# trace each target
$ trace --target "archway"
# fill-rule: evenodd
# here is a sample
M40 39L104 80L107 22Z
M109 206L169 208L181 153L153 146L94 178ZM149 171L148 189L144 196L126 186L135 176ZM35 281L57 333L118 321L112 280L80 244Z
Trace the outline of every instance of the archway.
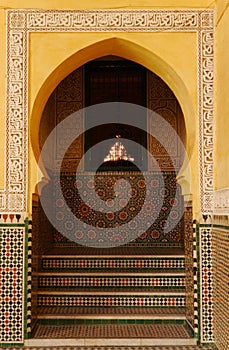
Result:
M47 113L50 114L49 112L49 108L48 106L52 105L52 104L55 99L56 102L56 98L60 92L60 94L62 93L57 90L61 88L60 87L61 83L63 88L64 82L63 80L57 87L54 91L47 104L46 105L45 111L43 115L43 122L41 119L41 129L39 130L42 130L42 124L45 125L45 119L47 123ZM46 128L46 132L42 134L42 132L41 131L40 135L39 146L40 144L41 148L45 138L46 137L50 130L47 130ZM58 247L58 244L65 244L69 242L65 242L67 241L61 242L61 241L60 235L59 237L57 233L55 240L56 238L55 245L56 243L56 247ZM51 226L47 223L47 225L45 229L44 227L46 225L46 221L45 220L41 220L44 226L43 226L43 232L47 232L46 233L50 230ZM64 79L69 79L69 77L75 74L78 76L79 76L83 73L81 72L80 74L79 69L73 72L66 78ZM45 300L46 300L42 293L41 292L41 296L39 296L39 301L40 303L44 302L45 304ZM176 100L179 107L179 104L175 96L170 89L171 93L170 98L173 99L173 103ZM48 257L48 260L43 260L44 264L50 264L51 260L52 262L52 257L51 259L49 255ZM163 85L163 81L158 77L154 75L153 78L150 79L159 79L157 84L162 83ZM178 297L179 301L177 302L182 304L184 299L187 297L185 295L183 299ZM180 283L180 287L183 283L184 279L185 278L181 277L178 283ZM38 211L40 211L40 217L44 218L42 213L42 209L38 207ZM69 102L68 98L68 96L66 101L60 100L56 103L61 102L59 103ZM38 313L38 319L42 319L42 314L39 314L39 311ZM154 233L154 238L153 235L151 235L153 238L154 240L157 234L158 236L158 232ZM46 240L46 247L44 248L48 248L47 241L47 234L45 234ZM60 112L59 116L60 114L62 117L66 114L61 112ZM96 303L100 303L101 301L102 300L98 300L94 303L97 305ZM41 283L45 283L42 281L46 280L41 278L41 282ZM160 104L159 103L159 109L163 107ZM52 238L50 241L48 240L49 243L52 244ZM78 263L80 260L80 259L78 256L77 259ZM180 110L181 114L179 115L183 117L181 110L180 108ZM56 125L51 125L51 130L54 126ZM95 283L93 279L90 283ZM154 283L152 279L149 283ZM180 227L181 228L183 229L182 223ZM79 141L82 145L82 140L80 141L79 139ZM101 282L106 284L108 282L104 281L106 282ZM170 254L169 256L168 255L169 259L171 258ZM147 302L144 299L143 303ZM68 174L68 181L69 179L69 172ZM166 260L166 262L164 261L165 265L167 262ZM131 284L133 282L127 282ZM73 101L76 102L81 102L79 101ZM179 164L179 168L181 165L182 164ZM177 262L179 260L176 260L176 264ZM69 284L68 286L71 288L71 287ZM54 283L54 281L50 282L53 283ZM167 297L167 299L165 298L167 301L168 299ZM140 243L138 242L137 242L138 244ZM123 252L126 253L126 251ZM165 253L165 251L162 252ZM181 264L183 263L181 262L180 262ZM133 285L130 286L133 287ZM144 285L141 286L144 287ZM115 303L117 302L115 301L114 301ZM69 109L68 112L69 114ZM147 243L145 246L146 247ZM117 250L116 253L117 255ZM65 104L66 107L66 103Z
M148 150L152 157L145 155L135 146L128 145L130 152L139 166L147 172L154 174L155 180L160 182L160 187L155 188L154 201L161 203L160 219L152 226L148 227L149 231L145 238L145 231L138 243L158 246L162 244L172 246L183 246L183 224L180 220L167 235L163 234L164 226L172 206L176 194L182 192L176 179L178 173L184 162L184 153L179 142L180 138L185 143L186 135L183 115L176 97L168 87L158 76L136 63L114 56L109 56L90 63L74 71L59 84L46 104L40 126L40 148L41 150L47 137L56 126L65 121L71 114L80 110L79 114L67 128L64 134L58 133L59 137L50 147L57 156L53 156L52 164L46 170L50 177L56 170L56 166L61 162L61 174L68 173L67 182L71 173L72 179L72 184L74 188L74 169L84 160L84 164L80 166L81 177L89 179L91 175L86 172L97 170L96 163L100 164L111 146L109 139L115 138L119 133L124 141L130 139ZM130 103L136 102L138 96L138 105L146 106L162 117L178 137L179 141L160 125L159 133L164 134L169 150L164 149L162 134L159 142L152 134L154 126L153 118L150 119L147 110L140 112L141 117L138 118L137 127L130 124L135 121L130 116L128 126L124 124L119 110L115 117L116 123L109 123L107 114L105 124L90 128L87 109L83 116L81 112L85 99L90 106L96 103L105 103L114 101ZM88 129L72 143L62 161L59 155L62 151L63 144L68 136L69 129L77 125L78 130L83 126ZM180 193L175 200L179 200L175 209L183 213L183 201ZM106 218L95 215L94 224L99 220L101 225L108 225ZM104 142L100 149L92 152L93 146L103 141ZM56 243L64 241L64 237L56 232ZM63 185L66 177L62 176L62 184L68 195L67 188L70 184ZM157 171L153 170L153 158L157 161ZM69 199L70 208L74 212L75 198L71 204ZM166 196L159 194L165 184ZM148 210L155 204L150 199ZM83 205L83 201L79 200L78 205ZM132 204L137 207L137 199ZM98 116L91 119L93 123ZM164 197L163 203L159 201ZM76 215L80 216L78 210ZM139 192L139 188L134 189ZM87 158L87 149L89 153Z
M105 40L99 41L77 52L59 65L46 80L40 89L35 100L31 114L30 123L34 127L30 129L30 134L32 147L36 160L38 161L40 153L39 144L39 136L38 132L43 111L44 108L49 97L58 84L70 73L84 64L99 57L110 55L119 56L125 59L133 61L143 66L158 75L170 88L176 97L182 109L184 117L186 128L187 141L186 146L186 151L189 157L191 157L196 137L196 130L193 121L194 109L187 89L184 83L179 76L168 63L162 60L162 59L146 48L137 44L132 41L114 37Z

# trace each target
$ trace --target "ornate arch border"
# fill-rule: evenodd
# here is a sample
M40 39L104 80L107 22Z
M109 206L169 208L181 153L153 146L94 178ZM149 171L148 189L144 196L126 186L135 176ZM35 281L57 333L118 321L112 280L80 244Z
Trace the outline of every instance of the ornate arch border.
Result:
M202 214L211 214L213 210L213 87L214 73L213 69L214 59L214 9L164 10L99 10L87 11L47 10L30 10L19 9L7 11L7 94L6 117L6 156L5 189L0 192L0 212L27 212L28 161L28 61L29 45L28 41L29 33L34 32L146 32L195 32L197 36L198 68L198 102L199 124L199 176L201 208Z

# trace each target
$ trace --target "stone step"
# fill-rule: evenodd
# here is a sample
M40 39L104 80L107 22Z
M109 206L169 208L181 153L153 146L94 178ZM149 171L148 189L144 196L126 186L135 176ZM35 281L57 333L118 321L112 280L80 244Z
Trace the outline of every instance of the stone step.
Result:
M75 243L71 243L66 245L60 244L56 244L44 255L46 256L57 257L55 256L65 257L63 256L70 257L100 257L102 256L113 257L117 256L122 257L131 257L135 258L150 257L176 257L174 258L184 257L184 248L180 246L166 246L166 243L161 246L154 246L149 243L141 245L142 244L133 244L121 246L105 248L101 247L80 246Z
M188 338L160 338L162 337L154 338L129 338L131 337L123 338L77 338L51 338L45 337L40 338L38 334L39 333L35 333L36 338L29 339L25 339L24 344L25 348L31 347L36 349L40 349L54 347L60 349L64 348L69 349L69 347L73 348L76 350L133 350L133 348L137 350L157 350L215 350L215 347L210 345L202 347L197 345L197 339L192 337Z
M118 319L127 320L137 320L185 320L185 308L163 307L165 308L129 307L124 307L120 308L116 307L48 307L39 307L37 311L38 311L38 319L43 319L66 320L70 319L79 320L93 319L102 320L113 320Z
M137 320L136 323L120 324L74 324L61 325L51 324L38 324L35 331L34 339L77 339L77 341L83 340L84 345L91 344L84 341L92 340L94 345L97 344L96 340L100 340L100 345L103 344L112 345L114 339L120 339L123 345L127 344L125 340L129 339L129 345L132 339L132 341L137 339L138 345L156 345L154 344L160 345L164 344L171 345L195 345L196 341L187 326L185 322L179 323L160 324L156 323L148 324L139 324ZM140 338L142 340L148 340L148 342L139 342ZM109 340L110 342L105 343L101 340L105 341ZM160 344L156 341L160 339Z
M181 250L177 249L173 255L167 253L172 250L154 249L152 257L149 253L152 249L144 250L147 254L137 254L131 249L97 249L85 248L81 250L77 249L64 250L66 254L60 255L57 251L42 257L40 271L37 275L38 286L37 301L37 319L38 323L34 340L41 338L46 339L50 338L55 339L74 338L85 343L85 339L90 338L103 343L107 338L109 345L118 341L132 338L133 345L141 337L148 344L163 344L158 341L162 339L169 344L176 340L181 341L185 344L194 344L194 341L187 330L185 310L186 303L185 286L185 260Z

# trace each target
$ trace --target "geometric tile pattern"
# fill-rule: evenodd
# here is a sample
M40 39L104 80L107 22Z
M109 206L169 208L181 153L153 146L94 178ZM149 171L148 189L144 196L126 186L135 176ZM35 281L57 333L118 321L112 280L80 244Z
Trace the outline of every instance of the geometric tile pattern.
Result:
M0 341L3 343L23 343L24 334L23 333L24 311L24 294L23 296L24 288L24 244L25 230L24 225L2 224L0 226L0 301L1 308L0 309Z
M61 276L53 277L51 276L39 277L39 287L52 287L54 288L59 287L63 288L68 287L127 287L155 287L185 287L185 276L177 276L171 277L161 276L149 277L144 275L131 277L127 275L128 276L121 277L117 276L117 277L112 276L100 277L87 276L81 277L74 277L64 275L66 276Z
M201 343L209 343L214 342L214 336L213 329L214 331L213 316L213 273L212 250L212 227L209 225L200 225L199 231L200 247L200 300L201 304L200 308L201 326Z
M123 255L122 259L107 258L103 258L91 259L86 257L77 259L71 258L42 258L42 265L43 269L56 269L54 270L63 269L104 269L119 269L142 269L158 269L176 269L184 269L184 258L177 258L179 257L173 259L164 257L165 258L153 258L155 257L147 258L130 258L126 258Z
M214 296L214 330L215 342L219 350L229 349L229 317L228 319L229 311L229 296L228 292L229 280L229 266L228 262L229 252L229 232L228 227L218 227L213 227L213 260L214 282L214 290L213 288Z
M150 308L136 307L104 307L58 307L60 306L55 307L51 307L47 306L48 307L39 307L39 316L50 315L58 316L61 315L67 315L66 318L70 315L72 315L76 318L81 315L85 316L89 315L91 316L98 315L96 316L107 315L119 315L123 315L127 317L134 315L134 316L139 315L142 317L146 315L151 315L149 316L157 315L159 319L162 315L185 315L185 308L179 307L180 308L170 307L169 308L163 307Z
M25 261L27 275L24 277L27 278L27 286L25 291L27 295L26 298L26 304L25 308L27 308L27 337L31 332L32 311L32 260L32 220L27 220L25 221L26 225L26 228L28 241L27 246L27 258Z
M198 312L198 305L199 307L198 298L198 270L197 251L197 240L196 221L194 221L193 224L193 263L194 283L194 332L196 339L198 336L199 325Z
M184 325L180 324L135 324L101 324L97 325L95 324L93 325L38 325L38 327L35 334L35 338L103 338L171 338L190 338L190 334L186 329Z
M128 244L130 241L132 245L139 244L149 246L165 246L163 245L181 246L182 224L178 218L183 209L183 200L180 187L176 180L176 175L173 173L165 173L159 174L151 172L131 172L127 171L117 172L114 171L110 172L100 171L95 175L93 186L91 176L86 173L78 174L76 182L76 175L62 173L56 178L55 176L50 180L48 185L44 187L41 199L54 193L53 198L53 210L58 221L58 232L54 231L54 243L68 243L69 239L82 245L101 246L112 246L114 241L119 245ZM130 185L132 190L129 202L120 208L115 202L113 189L116 181L120 181L121 191L126 192ZM97 196L106 203L105 214L104 210L95 210L93 207L94 199L91 193L92 185ZM80 221L90 226L91 230L84 230L71 219L65 212L65 207L63 201L71 209L71 213ZM171 224L171 229L166 233L164 229L171 209L171 202L173 207L173 215L170 216ZM102 237L96 228L104 228L105 231ZM119 228L118 235L112 228ZM109 210L113 210L111 214L107 213ZM84 197L80 194L83 189ZM136 217L140 211L141 215ZM90 206L89 204L88 199L90 197ZM56 180L60 178L60 183ZM134 231L132 219L134 221Z
M128 337L137 338L157 338L162 337L172 339L167 342L173 344L173 338L189 339L191 343L195 343L192 330L185 321L185 306L186 302L185 289L184 254L182 249L163 248L163 255L160 247L155 250L156 255L151 255L153 250L149 249L149 254L137 254L137 263L134 262L134 252L139 249L128 247L124 255L121 249L109 249L110 255L105 249L105 256L102 255L103 249L83 249L79 257L79 249L55 249L42 256L43 263L38 273L38 295L37 322L32 333L34 339L61 338L107 338L111 337L118 338ZM174 263L178 255L179 264ZM150 263L150 259L155 260L155 264ZM147 252L148 247L141 250ZM118 267L124 265L124 269ZM42 266L47 266L44 270Z
M52 249L47 252L49 253L42 258L50 257L67 258L75 258L75 256L82 258L106 258L113 258L114 261L120 258L132 258L136 259L153 258L165 259L184 258L184 249L180 247L172 247L171 251L171 247L166 245L153 247L154 246L131 245L127 246L125 245L112 248L95 248L84 246L80 246L75 244L71 246L68 245L63 247L59 245L54 244ZM62 248L61 250L58 248Z
M52 295L38 295L38 305L41 306L86 306L93 307L102 306L106 307L117 306L122 306L129 307L133 306L158 307L185 307L185 296L174 296L170 295L162 296L164 295L154 296L148 296L140 295L134 296L132 295L128 296L118 295L107 297L109 296L97 296L93 295L81 296L73 295L62 295L58 296Z
M101 249L84 247L76 248L55 248L42 255L41 259L42 263L38 271L38 282L37 299L38 303L37 314L37 321L32 333L33 337L37 337L37 328L45 332L48 328L50 338L57 337L61 333L63 337L77 337L81 334L86 339L90 333L108 337L113 334L118 338L130 331L130 325L135 325L136 329L133 338L142 331L143 335L149 333L147 329L151 327L151 335L157 328L159 334L163 335L163 329L174 329L174 333L170 332L171 337L166 333L169 338L174 337L175 329L183 329L185 323L185 332L188 332L188 338L192 344L196 342L193 338L193 333L185 320L185 311L186 299L185 290L184 251L180 248L162 248L152 249L148 247L125 247ZM173 344L172 340L167 342ZM149 334L148 338L152 338Z

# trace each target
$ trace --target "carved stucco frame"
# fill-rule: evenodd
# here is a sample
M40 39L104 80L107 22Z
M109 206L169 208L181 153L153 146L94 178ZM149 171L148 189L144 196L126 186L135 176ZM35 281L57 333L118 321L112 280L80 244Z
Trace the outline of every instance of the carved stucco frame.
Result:
M202 214L211 214L213 210L213 115L214 51L214 10L193 9L185 10L134 10L98 10L88 11L42 10L7 10L7 90L6 119L6 156L5 179L5 189L0 192L0 212L27 212L28 162L28 58L29 50L28 37L31 32L149 32L195 32L197 36L198 49L197 53L198 59L198 102L199 124L199 176L201 207Z

